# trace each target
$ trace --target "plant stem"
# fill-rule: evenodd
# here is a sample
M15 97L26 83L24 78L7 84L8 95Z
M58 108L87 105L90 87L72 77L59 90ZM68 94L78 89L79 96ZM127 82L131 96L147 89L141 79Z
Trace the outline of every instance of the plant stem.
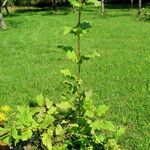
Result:
M78 86L77 84L78 88L77 86L78 100L77 104L78 106L78 112L79 117L78 120L79 118L78 122L80 126L81 113L82 115L81 108L81 102L82 104L81 99L81 87L80 82L81 76L80 78L81 68L81 47L80 42L81 38L80 40L80 34L78 34L77 39L77 52L78 66L77 79L78 77L78 84L77 82ZM78 22L77 27L80 28L81 20L81 12L79 9L78 14Z
M80 44L80 35L78 35L77 39L78 37L77 44L77 52L78 66L78 80L80 80L81 64L80 60L81 62L81 57ZM78 25L76 26L80 27L81 19L81 12L79 9L78 16Z

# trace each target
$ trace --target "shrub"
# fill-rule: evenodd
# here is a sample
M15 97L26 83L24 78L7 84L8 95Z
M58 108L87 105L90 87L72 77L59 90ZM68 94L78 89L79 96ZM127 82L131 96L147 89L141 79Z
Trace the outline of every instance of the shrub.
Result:
M86 22L81 22L81 15L83 7L83 3L81 1L71 0L70 3L74 6L78 13L78 21L76 27L65 27L65 34L70 33L77 37L77 51L74 51L72 47L60 46L65 50L67 58L73 62L77 64L78 68L77 75L73 75L68 68L61 71L65 78L64 84L66 88L64 92L61 97L61 101L57 102L44 97L41 95L37 96L28 106L17 106L16 111L12 111L8 119L3 118L3 122L0 128L0 140L4 142L15 150L29 149L48 150L90 150L119 150L123 148L117 143L121 135L125 132L125 128L116 127L112 122L105 119L104 116L108 110L108 107L104 105L94 106L92 98L92 91L85 91L82 85L82 80L80 76L81 69L82 63L94 57L98 57L100 55L95 52L91 53L93 54L83 55L81 53L80 44L80 39L91 27L90 23Z

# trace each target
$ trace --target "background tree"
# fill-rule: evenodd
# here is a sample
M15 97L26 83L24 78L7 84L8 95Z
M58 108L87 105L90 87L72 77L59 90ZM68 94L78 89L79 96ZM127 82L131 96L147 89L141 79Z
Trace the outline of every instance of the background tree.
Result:
M133 6L134 0L131 0L131 8L133 8Z
M142 0L139 0L139 4L138 13L139 17L141 14L142 2Z
M0 28L4 28L2 29L6 28L6 27L3 17L2 10L5 5L6 5L7 1L8 0L5 0L3 3L2 0L0 0Z
M104 5L105 1L106 0L101 0L101 7L102 15L104 15L105 9L105 3Z

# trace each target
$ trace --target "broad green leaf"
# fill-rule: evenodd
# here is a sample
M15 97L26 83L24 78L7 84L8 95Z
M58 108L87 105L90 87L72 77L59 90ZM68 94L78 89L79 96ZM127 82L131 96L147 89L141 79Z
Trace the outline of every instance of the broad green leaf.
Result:
M101 128L114 132L116 131L116 127L114 125L111 121L104 121L103 126L102 124Z
M78 36L79 34L79 36L83 34L82 32L85 30L83 30L79 27L74 27L71 31L70 33L75 34L73 35Z
M100 127L103 122L98 120L95 121L90 124L90 126L92 129L92 131L98 130L102 129Z
M17 112L16 116L17 120L16 124L20 127L27 127L32 126L33 122L35 122L35 121L32 117L34 113L32 112L28 106L22 105L17 107Z
M70 104L68 101L64 101L66 102L62 102L56 105L57 107L63 110L67 110L71 108L72 108L71 102Z
M30 129L25 130L27 131L22 131L21 134L20 139L24 141L25 141L31 138L32 136L32 130Z
M43 121L40 125L40 128L45 129L51 125L55 120L56 119L52 116L48 115L46 115Z
M52 150L52 146L51 135L47 134L49 133L46 133L42 134L42 142L45 147L49 150Z
M72 124L69 124L67 130L69 127L71 134L76 133L77 133L79 129L79 125L76 123Z
M46 97L45 102L47 108L51 108L53 104L53 101L52 101L47 98Z
M80 25L80 28L83 30L87 30L91 28L91 24L90 23L85 21L86 22L82 22Z
M94 112L90 110L86 110L85 114L83 115L86 117L93 118L94 116Z
M71 77L72 75L69 69L65 69L60 71L62 72L60 73L64 73L62 74L67 77Z
M109 107L108 107L105 105L101 105L97 107L99 108L96 109L96 112L99 117L104 114L108 111Z
M119 139L125 132L125 128L121 128L117 131L116 135L116 138Z
M111 123L113 122L108 121L98 120L95 121L90 124L90 126L94 132L94 130L100 130L98 131L102 130L106 130L110 131L115 132L116 130L115 126Z
M91 98L93 93L92 90L89 90L85 92L86 99L90 99Z
M64 34L67 34L71 32L72 31L72 27L65 27L64 30Z
M68 51L66 54L68 59L74 62L78 62L78 60L75 52L73 51Z
M108 139L107 143L106 144L106 149L110 149L110 148L114 150L120 150L120 148L116 148L118 149L114 148L117 146L117 143L115 139Z
M96 7L102 6L101 5L100 1L96 0L88 0L87 3L91 3L94 4L95 8Z
M68 81L64 81L64 84L68 86L69 90L70 93L74 93L77 92L77 86L73 84L73 83ZM75 79L74 75L71 79ZM67 100L66 97L65 100Z
M62 125L57 125L55 132L56 132L56 135L63 135L64 133L64 131L62 127L60 126Z
M43 106L44 104L44 98L42 94L41 94L37 96L36 95L36 100L38 104L38 106Z
M47 112L48 115L50 115L54 114L57 110L57 108L53 106L51 106L51 107Z
M105 139L106 138L102 135L94 135L95 141L97 143L103 143Z
M14 139L18 138L18 132L15 126L12 126L11 131L11 135L12 135Z
M70 4L75 7L81 7L83 5L77 0L69 0Z
M100 1L96 0L94 0L94 6L96 7L100 7L101 5Z

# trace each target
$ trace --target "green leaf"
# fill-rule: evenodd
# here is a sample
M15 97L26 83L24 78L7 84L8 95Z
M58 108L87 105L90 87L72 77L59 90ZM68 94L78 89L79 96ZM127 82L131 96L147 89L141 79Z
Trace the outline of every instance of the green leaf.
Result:
M47 134L49 133L46 133L42 134L42 142L45 147L49 150L52 150L52 146L51 135Z
M73 76L72 75L69 69L63 69L65 70L61 70L61 72L64 76L69 77Z
M52 106L51 107L47 112L48 115L52 115L52 114L56 113L57 109L56 107Z
M80 28L83 30L87 30L91 28L91 24L90 23L85 21L86 22L82 22L80 25Z
M20 139L21 137L21 140L25 141L31 138L32 136L32 130L30 129L25 130L27 131L22 131L21 134Z
M111 121L104 121L104 123L101 127L101 128L114 132L116 131L116 127L114 125Z
M64 133L64 131L62 127L60 126L62 125L57 125L55 132L56 132L56 135L63 135Z
M116 138L119 139L125 132L125 128L121 128L117 131L116 135Z
M66 54L68 59L74 62L78 62L78 60L75 52L73 51L68 51Z
M18 125L20 127L26 127L33 126L31 125L36 122L35 121L32 117L34 115L34 111L33 113L28 106L20 105L17 107L17 111L16 118L17 120L16 125Z
M50 101L50 100L46 98L45 101L46 106L47 108L51 108L53 104L53 101Z
M75 7L81 7L82 5L82 4L78 2L80 1L75 0L69 0L70 4Z
M76 133L79 131L79 125L76 123L72 124L69 124L67 129L70 129L71 134Z
M64 30L64 34L67 34L71 32L72 31L72 27L65 27Z
M106 130L110 131L115 132L116 130L115 126L111 123L113 122L108 121L98 120L95 121L90 124L90 126L92 129L92 131L99 130L99 131L102 130Z
M96 0L88 0L87 3L91 3L94 4L95 7L100 7L101 5L100 1Z
M96 110L96 112L99 117L104 114L108 111L109 107L108 107L105 105L100 105Z
M42 94L41 94L37 96L36 95L36 100L38 104L38 106L43 106L44 104L44 98Z
M103 143L105 139L106 138L102 135L94 135L95 142L98 143Z
M86 110L85 114L83 115L86 117L93 118L94 116L94 112L90 110Z
M43 121L40 125L41 130L42 129L45 129L51 125L55 120L56 119L52 116L48 115L46 115Z
M14 139L18 138L18 132L15 126L12 126L11 131L11 135L12 135Z
M96 0L94 0L94 6L96 7L100 7L101 5L100 1Z
M70 104L68 101L64 101L66 102L62 102L56 105L57 107L63 110L67 110L71 108L72 108L71 102Z
M100 126L102 123L102 121L97 120L93 122L90 124L90 126L92 129L92 131L99 130L101 129Z

